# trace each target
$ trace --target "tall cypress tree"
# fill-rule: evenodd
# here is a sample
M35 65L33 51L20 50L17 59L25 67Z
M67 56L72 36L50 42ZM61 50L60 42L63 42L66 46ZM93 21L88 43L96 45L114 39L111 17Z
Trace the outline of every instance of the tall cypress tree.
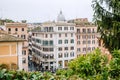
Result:
M109 49L109 51L111 51L115 49L120 49L120 0L94 0L92 1L93 3L92 7L93 5L94 14L94 18L95 22L98 26L98 31L101 35L101 39L103 40L104 44L105 47Z

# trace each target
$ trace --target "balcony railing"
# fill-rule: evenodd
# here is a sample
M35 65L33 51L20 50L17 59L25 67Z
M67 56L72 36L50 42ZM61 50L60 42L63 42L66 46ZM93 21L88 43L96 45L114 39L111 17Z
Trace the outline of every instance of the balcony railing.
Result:
M77 34L85 34L92 33L90 34L94 33L98 33L96 32L77 32Z

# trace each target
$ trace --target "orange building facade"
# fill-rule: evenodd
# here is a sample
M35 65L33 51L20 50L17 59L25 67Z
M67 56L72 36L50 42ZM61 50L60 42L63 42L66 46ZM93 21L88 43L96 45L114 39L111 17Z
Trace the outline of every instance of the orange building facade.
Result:
M17 38L13 36L9 35L5 33L0 33L0 64L4 64L9 65L7 66L11 69L17 69L22 70L23 67L22 62L22 45L23 39Z
M15 36L19 38L23 38L25 41L21 44L23 45L22 48L22 60L23 70L28 71L28 34L27 29L28 31L27 24L25 23L6 23L6 26L5 24L7 31L7 33Z

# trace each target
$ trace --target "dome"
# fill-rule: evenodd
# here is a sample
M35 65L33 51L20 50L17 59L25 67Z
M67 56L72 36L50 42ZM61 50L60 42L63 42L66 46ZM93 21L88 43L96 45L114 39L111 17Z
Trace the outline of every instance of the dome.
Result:
M65 18L63 14L62 15L62 11L60 11L59 15L57 17L57 21L65 21Z

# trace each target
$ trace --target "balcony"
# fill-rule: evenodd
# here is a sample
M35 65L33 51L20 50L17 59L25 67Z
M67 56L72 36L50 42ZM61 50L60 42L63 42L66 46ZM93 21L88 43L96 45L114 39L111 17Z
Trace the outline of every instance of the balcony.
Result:
M29 60L33 61L32 60L33 56L31 55L29 55Z

